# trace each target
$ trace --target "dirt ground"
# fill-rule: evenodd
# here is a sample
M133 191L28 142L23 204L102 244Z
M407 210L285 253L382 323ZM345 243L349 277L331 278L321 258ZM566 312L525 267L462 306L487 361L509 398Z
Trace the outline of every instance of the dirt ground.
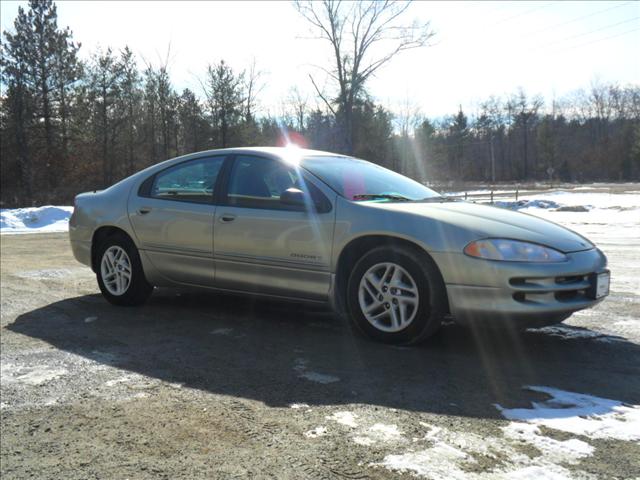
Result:
M513 433L497 406L526 408L549 397L523 388L532 384L619 401L628 406L640 405L640 297L633 280L640 244L602 245L609 256L614 279L619 271L632 281L613 283L611 296L596 309L576 314L561 329L521 333L472 331L448 323L434 339L416 348L388 347L359 338L327 311L302 305L259 301L204 292L157 290L147 305L139 308L117 308L106 303L99 294L93 273L73 260L66 234L2 235L1 240L1 477L5 479L182 478L412 478L412 474L432 478L640 478L640 442L603 436L576 434L543 426L528 436Z

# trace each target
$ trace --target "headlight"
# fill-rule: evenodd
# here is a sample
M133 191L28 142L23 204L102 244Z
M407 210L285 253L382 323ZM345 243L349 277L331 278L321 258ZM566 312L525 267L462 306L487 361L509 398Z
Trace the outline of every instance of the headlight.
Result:
M532 262L562 262L567 260L566 255L554 249L537 244L507 239L484 239L469 243L464 249L465 254L473 257L501 261Z

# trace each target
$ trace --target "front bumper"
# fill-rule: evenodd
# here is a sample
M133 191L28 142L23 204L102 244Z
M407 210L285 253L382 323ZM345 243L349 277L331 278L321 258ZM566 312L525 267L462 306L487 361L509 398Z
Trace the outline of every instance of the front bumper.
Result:
M596 248L589 250L567 254L568 260L564 262L544 264L487 261L457 254L450 262L448 274L445 279L451 313L457 321L462 323L483 322L511 323L516 322L525 324L538 325L557 323L576 311L594 306L605 298L593 299L594 278L597 274L606 272L606 257Z

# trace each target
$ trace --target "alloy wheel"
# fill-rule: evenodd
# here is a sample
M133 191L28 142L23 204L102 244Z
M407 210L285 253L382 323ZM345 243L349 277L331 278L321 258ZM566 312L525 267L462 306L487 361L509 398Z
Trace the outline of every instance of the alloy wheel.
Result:
M110 247L104 252L101 263L101 277L105 287L109 293L115 296L120 296L124 294L130 286L132 274L132 268L130 259L125 250L119 246L115 245Z
M363 314L368 322L377 329L384 332L397 332L406 328L415 318L419 305L419 294L417 284L411 275L401 266L391 262L375 264L365 272L360 282L358 293L359 304Z

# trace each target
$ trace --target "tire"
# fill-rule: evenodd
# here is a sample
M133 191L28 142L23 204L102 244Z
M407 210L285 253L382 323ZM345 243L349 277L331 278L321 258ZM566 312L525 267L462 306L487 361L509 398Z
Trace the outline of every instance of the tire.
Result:
M106 300L115 305L122 306L135 306L144 304L153 291L153 286L146 280L138 251L130 238L123 234L114 234L104 239L97 248L97 263L96 274L99 287ZM126 279L127 272L130 276Z
M396 344L416 344L425 340L436 332L448 310L448 306L445 286L437 266L425 253L406 247L387 246L376 248L368 252L358 261L353 269L348 282L346 304L349 318L353 326L368 337L385 343ZM387 269L394 267L395 276ZM377 294L377 301L373 298Z

